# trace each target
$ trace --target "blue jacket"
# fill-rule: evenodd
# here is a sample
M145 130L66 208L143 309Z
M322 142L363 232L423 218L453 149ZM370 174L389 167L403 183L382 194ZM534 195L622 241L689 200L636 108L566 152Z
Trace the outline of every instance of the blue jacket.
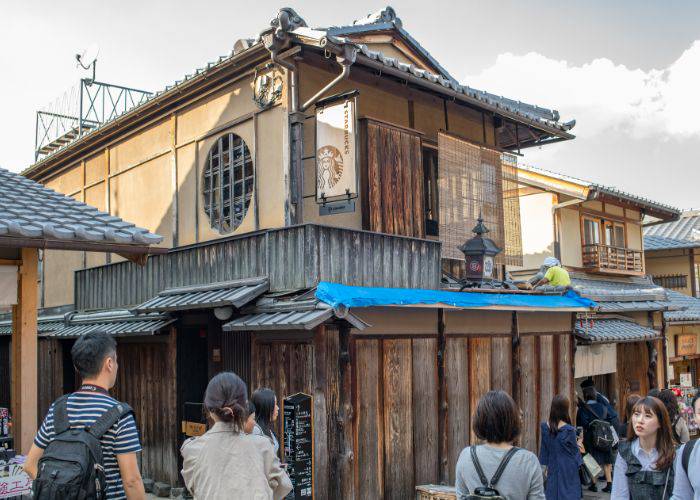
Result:
M573 426L566 424L559 429L555 435L551 433L548 423L542 422L541 427L541 442L539 459L541 464L547 467L547 479L545 487L545 493L547 500L580 500L582 495L581 485L577 468L582 464L582 459L576 440L576 432Z

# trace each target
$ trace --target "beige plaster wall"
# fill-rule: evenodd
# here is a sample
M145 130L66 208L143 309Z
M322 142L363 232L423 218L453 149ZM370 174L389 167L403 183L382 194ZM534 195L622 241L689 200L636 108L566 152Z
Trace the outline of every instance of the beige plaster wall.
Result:
M627 235L627 248L634 250L643 250L643 243L642 228L640 224L632 223L628 222L625 224Z
M582 257L580 219L578 210L563 208L557 211L560 215L561 229L561 240L560 244L561 252L561 261L564 266L578 267L582 267Z
M645 256L646 273L653 276L668 275L675 275L680 274L688 276L687 287L682 289L675 290L688 295L692 295L691 280L692 276L689 276L690 267L689 256L656 257L655 253L649 254L648 252Z
M544 192L520 197L520 216L523 257L523 266L515 269L537 269L541 266L544 259L549 256L554 256L554 215L551 209L556 202L555 196L551 193Z

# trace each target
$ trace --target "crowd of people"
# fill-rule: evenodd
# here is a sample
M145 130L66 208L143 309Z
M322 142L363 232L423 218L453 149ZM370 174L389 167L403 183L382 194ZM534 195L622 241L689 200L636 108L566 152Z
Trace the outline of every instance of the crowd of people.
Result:
M466 447L460 455L455 470L457 499L502 498L510 500L576 500L582 498L584 484L595 492L598 475L602 473L612 500L700 500L700 454L679 411L675 393L668 389L652 391L647 396L629 395L622 422L610 401L596 390L591 378L583 383L574 426L569 398L558 394L552 400L548 421L541 423L539 456L515 445L522 430L522 413L510 395L503 391L490 391L481 398L471 419L473 432L482 443ZM73 363L83 382L78 391L61 397L51 405L28 454L24 467L33 480L34 499L98 498L140 500L146 497L136 457L142 446L131 408L108 394L116 382L118 366L115 340L107 334L91 333L78 339L71 350ZM279 441L273 429L280 410L275 392L262 387L249 396L245 382L233 372L222 372L211 379L206 389L203 405L211 425L204 435L185 441L181 448L185 484L195 499L284 499L293 486L279 457ZM700 420L700 396L692 404L696 419Z
M602 473L606 482L603 492L609 492L612 500L700 500L700 453L690 440L686 423L679 414L677 397L672 390L653 390L647 396L630 395L626 402L623 422L608 399L597 391L590 378L582 384L582 397L577 404L576 427L572 424L570 400L560 395L553 397L548 421L541 423L540 432L541 438L539 455L513 446L521 431L521 415L514 400L504 391L491 391L481 398L473 418L473 431L485 443L465 448L460 455L456 469L456 487L459 500L486 497L514 500L578 500L582 498L583 487L590 483L589 490L597 491L598 474ZM700 397L696 397L692 404L696 419L700 420Z
M33 480L33 497L40 500L105 499L145 500L146 496L136 454L141 451L140 436L130 406L110 396L109 391L116 384L118 368L116 342L112 336L95 332L79 337L71 351L73 363L83 383L77 391L60 398L52 404L36 436L24 466L25 471ZM183 463L182 475L189 491L195 499L246 499L277 500L284 498L292 490L292 484L278 456L279 441L273 430L280 409L273 390L262 388L254 391L249 400L247 386L240 377L230 372L222 372L211 379L204 394L204 408L209 419L213 423L204 435L186 440L181 448Z

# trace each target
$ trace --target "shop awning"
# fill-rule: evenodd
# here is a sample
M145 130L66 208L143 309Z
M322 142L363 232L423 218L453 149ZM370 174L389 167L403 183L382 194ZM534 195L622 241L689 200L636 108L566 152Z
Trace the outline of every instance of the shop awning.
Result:
M161 292L155 297L132 309L133 313L146 313L209 308L229 306L240 308L254 300L269 289L269 280L265 277L257 277L259 278L243 279L202 285L198 285L167 289Z
M244 315L222 326L224 331L245 331L298 330L310 330L327 321L335 318L347 321L355 328L361 330L368 326L364 322L349 312L342 313L329 307L324 307L315 309L263 312Z
M571 290L563 294L511 293L492 293L480 291L457 292L438 290L367 287L358 287L326 282L320 282L316 291L317 298L333 307L343 306L348 308L359 307L412 305L419 306L451 307L467 309L520 310L539 311L584 312L596 308L596 303L589 299L580 296Z
M111 310L94 313L76 314L67 318L63 327L40 335L44 337L77 338L90 332L98 331L107 333L116 337L148 336L157 334L162 329L176 320L161 314L151 314L135 315L125 310Z
M581 319L576 325L575 332L578 342L582 344L613 343L622 343L644 341L648 341L662 338L662 333L654 329L640 325L633 321L620 318L599 318L591 319Z

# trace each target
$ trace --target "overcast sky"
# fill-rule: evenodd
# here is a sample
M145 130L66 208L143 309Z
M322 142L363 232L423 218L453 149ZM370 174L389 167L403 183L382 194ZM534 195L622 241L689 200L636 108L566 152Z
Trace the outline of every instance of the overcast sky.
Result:
M558 109L563 120L576 119L575 140L525 152L523 162L619 188L682 208L698 207L700 128L700 1L538 1L405 1L391 2L406 29L462 83L538 105ZM346 24L386 5L372 1L339 2L308 0L303 2L243 1L70 1L0 1L0 166L19 172L33 162L35 111L51 103L86 74L76 67L74 55L92 44L99 44L98 80L156 91L219 56L229 53L236 39L256 36L283 5L292 5L310 26Z

